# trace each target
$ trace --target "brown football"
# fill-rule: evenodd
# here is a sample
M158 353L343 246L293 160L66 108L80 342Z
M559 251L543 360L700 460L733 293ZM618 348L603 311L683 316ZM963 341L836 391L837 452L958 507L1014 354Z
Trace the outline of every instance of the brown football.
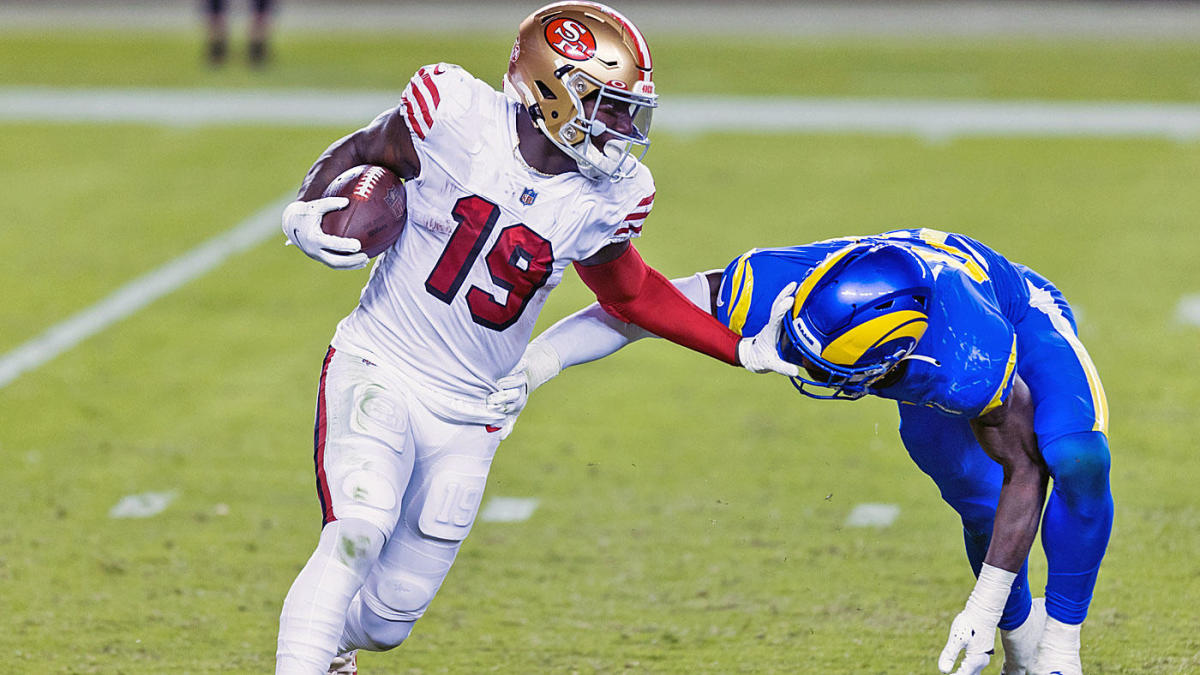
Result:
M363 251L370 257L375 257L391 246L400 236L405 226L407 209L405 188L402 181L392 172L385 168L371 165L360 165L347 170L332 181L323 193L324 197L340 196L348 199L349 203L345 208L327 213L322 219L322 230L328 234L354 238L360 241Z

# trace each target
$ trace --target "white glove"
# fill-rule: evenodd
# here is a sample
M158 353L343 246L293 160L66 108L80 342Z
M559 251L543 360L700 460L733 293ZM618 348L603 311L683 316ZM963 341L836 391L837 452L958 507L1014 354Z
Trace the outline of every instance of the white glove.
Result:
M947 642L938 659L938 668L943 673L950 673L960 652L965 649L965 655L955 675L979 675L988 664L994 648L996 630L1016 574L984 563L975 587L967 601L964 610L957 615L952 624Z
M527 404L529 395L540 386L561 372L561 361L556 351L546 341L534 340L527 348L524 355L510 373L497 381L498 391L491 394L486 398L487 405L496 411L507 416L500 430L500 439L504 440L510 435L519 415Z
M950 673L953 668L959 652L965 649L965 654L958 670L954 671L954 675L979 675L990 662L990 657L994 650L995 631L999 616L992 620L977 612L972 612L969 605L953 621L947 643L938 660L939 670L943 673Z
M486 396L486 405L496 412L505 415L505 421L501 424L500 435L500 441L504 440L511 434L516 421L520 413L528 402L529 389L525 363L523 358L507 376L500 378L496 383L500 390Z
M797 287L796 282L791 282L781 291L773 302L768 322L758 334L752 337L742 338L737 345L737 354L742 366L754 373L776 372L791 377L797 376L799 372L798 366L784 361L779 355L777 346L783 330L783 319L794 302L794 293Z
M326 213L344 208L350 201L343 197L326 197L310 201L294 201L285 208L282 215L282 228L288 239L288 244L297 246L309 257L335 269L359 269L367 266L368 258L361 250L361 244L357 239L330 235L321 230L321 222Z

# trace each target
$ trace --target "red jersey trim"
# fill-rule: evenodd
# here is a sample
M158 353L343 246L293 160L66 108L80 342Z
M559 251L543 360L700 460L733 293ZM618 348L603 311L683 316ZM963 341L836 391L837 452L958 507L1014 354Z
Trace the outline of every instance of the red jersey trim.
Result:
M323 363L319 384L319 388L314 436L314 461L316 476L316 485L322 512L322 519L323 525L337 520L333 510L333 505L324 466L326 442L327 418L327 411L325 397L325 385L328 369L335 351L333 347L329 347Z

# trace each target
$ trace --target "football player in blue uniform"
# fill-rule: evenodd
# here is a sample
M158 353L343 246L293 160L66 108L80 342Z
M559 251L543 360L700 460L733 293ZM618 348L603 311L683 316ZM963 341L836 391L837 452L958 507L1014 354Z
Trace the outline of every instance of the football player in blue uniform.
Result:
M830 240L802 246L751 250L720 270L674 281L685 294L736 332L753 335L781 314L788 314L777 340L781 356L803 368L793 382L801 394L820 399L853 399L873 395L898 401L901 440L917 466L935 481L943 497L961 517L967 554L978 583L954 622L937 666L950 673L961 650L966 652L956 673L979 673L987 666L998 627L1006 653L1003 673L1080 674L1079 638L1112 527L1106 399L1096 370L1078 337L1072 310L1056 287L1042 276L968 237L923 228ZM523 362L506 383L514 393L513 410L524 406L524 395L568 367L604 356L649 333L621 320L619 314L594 304L558 323L531 343ZM1048 570L1045 599L1032 600L1027 578L1027 558L1040 522ZM1053 487L1046 501L1048 478Z

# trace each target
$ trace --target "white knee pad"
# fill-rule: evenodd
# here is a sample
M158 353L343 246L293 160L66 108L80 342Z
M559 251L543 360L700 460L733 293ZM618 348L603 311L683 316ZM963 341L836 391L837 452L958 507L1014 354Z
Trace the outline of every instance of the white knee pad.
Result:
M363 588L363 603L376 615L387 620L414 622L423 615L433 599L445 574L425 575L407 572L394 572L385 578L377 573L370 576Z
M318 547L319 551L349 568L360 580L364 579L378 558L386 540L384 532L371 522L355 518L345 518L331 523L324 528Z
M339 654L358 649L372 651L387 651L400 645L411 632L414 622L391 620L380 616L364 603L362 594L358 594L353 601L347 614L342 638L338 647Z
M397 647L409 636L414 625L414 621L394 621L380 617L369 610L369 608L365 608L362 617L362 627L366 637L377 651L383 651Z

